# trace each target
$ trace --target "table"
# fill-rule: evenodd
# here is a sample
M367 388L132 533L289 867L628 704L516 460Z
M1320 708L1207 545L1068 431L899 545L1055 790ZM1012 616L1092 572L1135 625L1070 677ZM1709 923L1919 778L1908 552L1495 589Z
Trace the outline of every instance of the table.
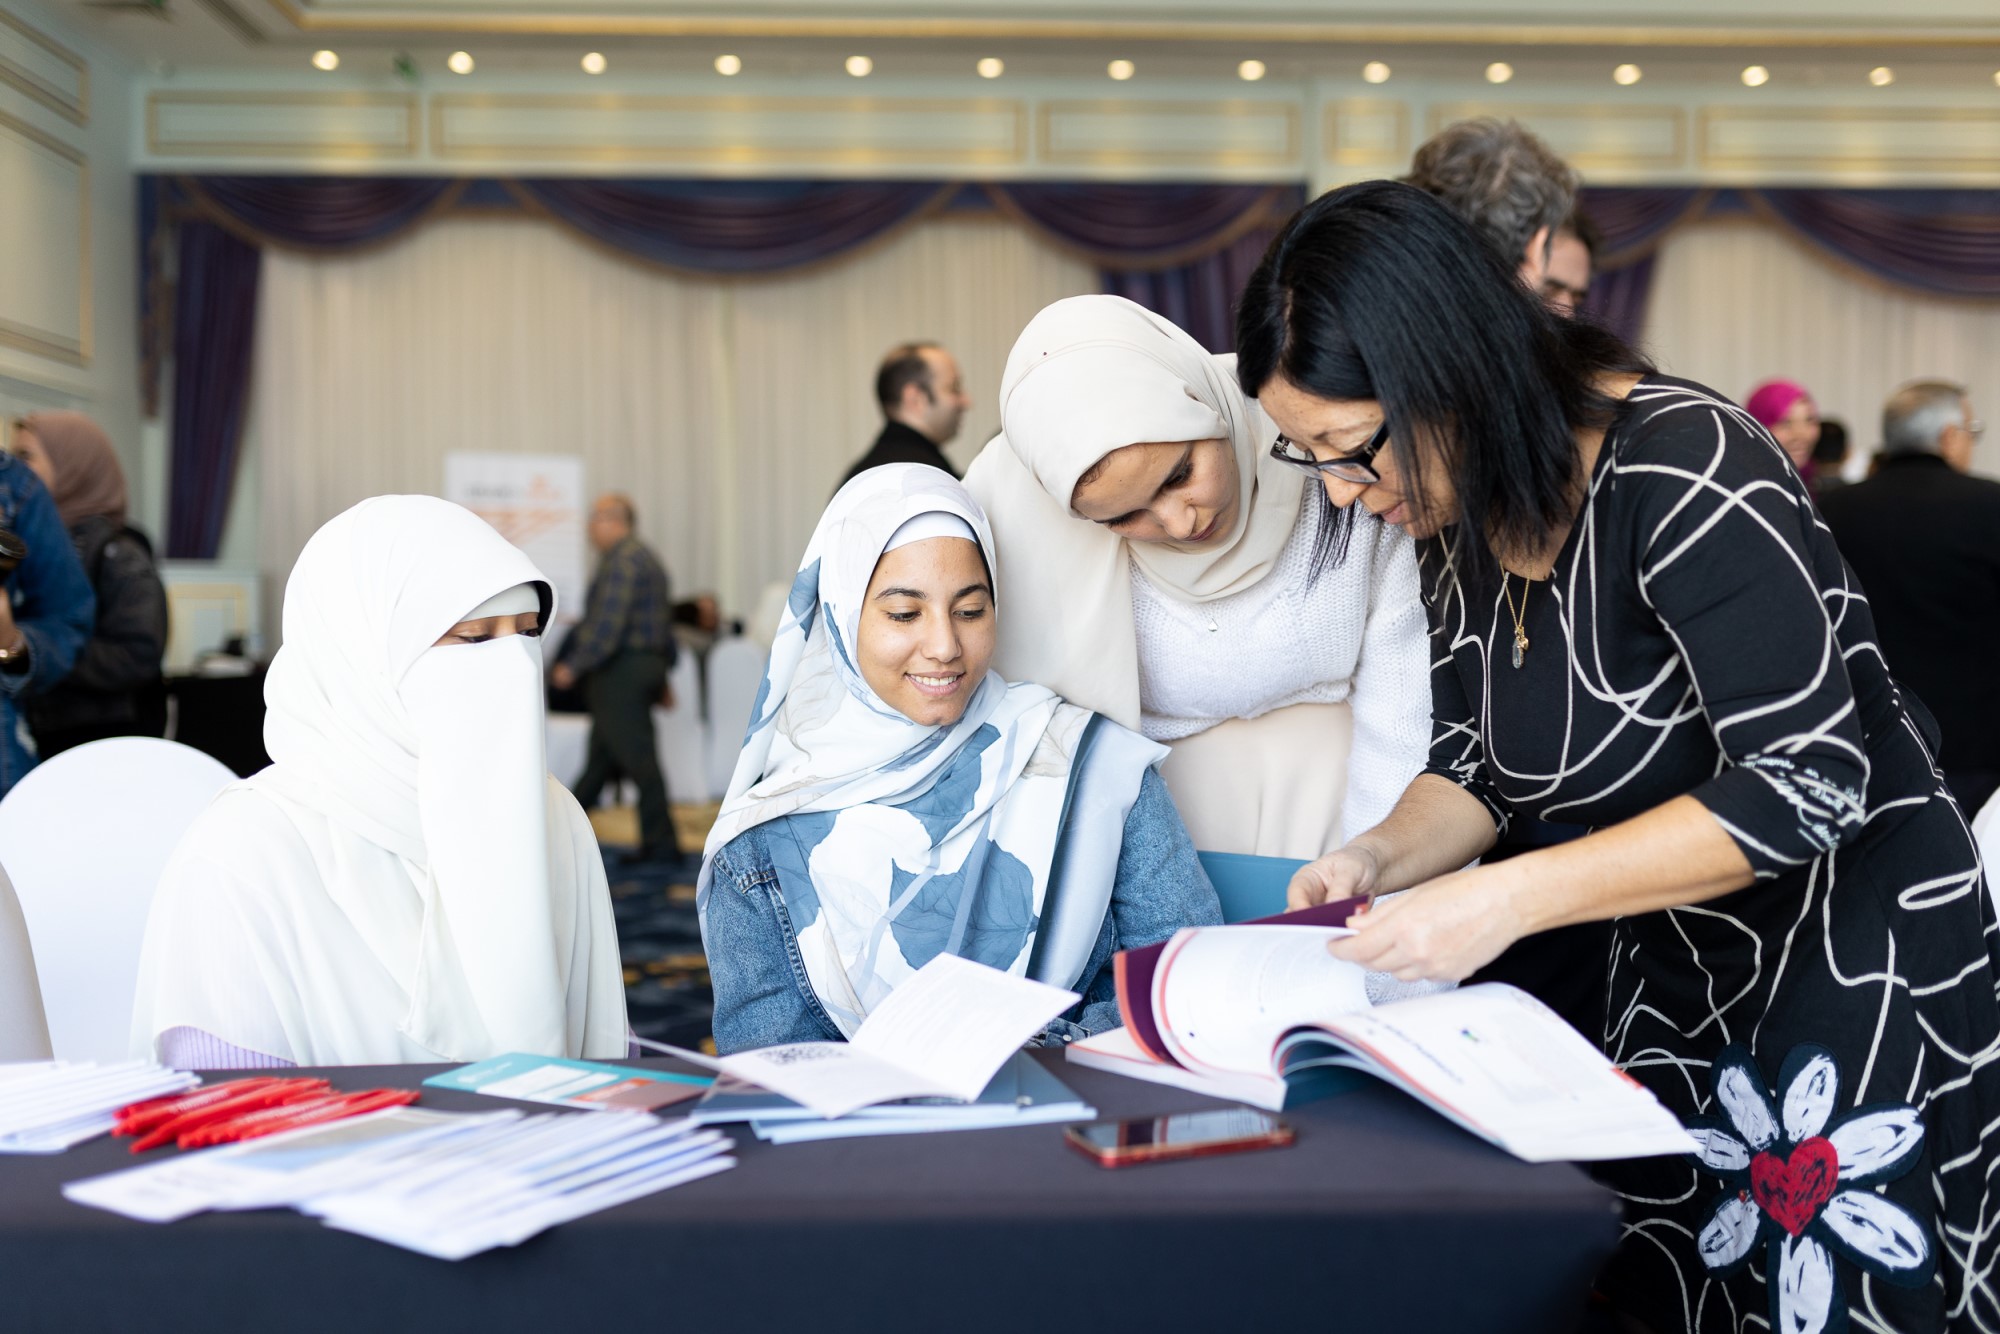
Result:
M739 1127L736 1169L547 1232L518 1247L447 1264L332 1230L287 1211L202 1216L162 1227L138 1223L62 1200L59 1184L133 1163L123 1142L100 1140L53 1158L0 1158L0 1329L12 1334L181 1329L282 1331L555 1330L588 1325L694 1331L1076 1331L1363 1331L1559 1334L1580 1320L1590 1279L1616 1240L1614 1197L1574 1166L1520 1164L1386 1087L1370 1085L1285 1113L1300 1135L1287 1149L1106 1171L1063 1145L1060 1126L767 1146ZM1048 1052L1062 1078L1108 1116L1141 1116L1214 1105L1204 1097L1069 1066ZM400 1066L321 1071L342 1087L411 1086L440 1067ZM425 1089L423 1105L463 1111L507 1105L489 1097Z

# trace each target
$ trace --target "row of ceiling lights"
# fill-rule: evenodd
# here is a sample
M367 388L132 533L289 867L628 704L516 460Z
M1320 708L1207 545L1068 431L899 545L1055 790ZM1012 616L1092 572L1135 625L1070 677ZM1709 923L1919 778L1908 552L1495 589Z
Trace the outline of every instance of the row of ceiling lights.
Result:
M1622 63L1613 68L1611 79L1622 87L1640 83L1644 72L1638 64ZM1371 84L1387 83L1393 72L1386 62L1372 60L1363 66L1362 79ZM1490 84L1505 84L1514 78L1514 66L1501 60L1488 65L1483 73ZM1744 86L1761 87L1771 80L1769 68L1755 64L1743 68L1739 77ZM1136 66L1131 60L1117 59L1107 64L1106 75L1115 81L1128 81L1136 75ZM447 58L446 65L454 74L472 74L476 64L471 54L460 49ZM1263 61L1248 59L1236 67L1239 78L1252 83L1263 79L1268 71ZM866 77L873 72L873 60L865 55L848 56L843 67L851 77ZM728 77L740 73L744 65L741 58L731 53L717 56L712 64L717 73ZM1005 71L1004 61L993 56L978 60L974 68L981 78L998 79ZM603 74L609 66L602 52L591 51L581 56L580 67L590 75ZM313 54L310 62L319 70L331 72L340 66L340 57L334 50L322 49ZM1866 80L1876 88L1894 84L1896 72L1887 65L1870 69ZM2000 70L1993 75L1996 86L2000 86Z

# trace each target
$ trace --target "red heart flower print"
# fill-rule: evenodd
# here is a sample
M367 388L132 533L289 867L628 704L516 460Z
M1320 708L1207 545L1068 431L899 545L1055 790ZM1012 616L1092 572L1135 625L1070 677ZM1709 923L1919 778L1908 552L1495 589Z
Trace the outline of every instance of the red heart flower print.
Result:
M1838 1157L1833 1145L1824 1137L1813 1137L1800 1142L1785 1159L1767 1151L1758 1153L1750 1163L1751 1193L1762 1210L1794 1237L1802 1234L1837 1187Z

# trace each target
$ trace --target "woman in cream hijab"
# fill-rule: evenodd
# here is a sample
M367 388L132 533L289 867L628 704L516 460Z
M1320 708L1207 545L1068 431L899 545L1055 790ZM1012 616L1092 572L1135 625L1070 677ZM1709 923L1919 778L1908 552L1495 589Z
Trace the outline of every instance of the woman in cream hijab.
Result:
M622 1056L627 1032L619 957L602 863L584 813L545 769L540 630L553 612L553 590L529 559L468 510L429 496L369 499L327 523L303 549L286 589L283 644L266 680L268 769L224 789L193 825L166 866L147 926L135 1011L135 1047L170 1063L193 1068L467 1061L513 1051L568 1057Z
M1232 357L1211 356L1174 324L1120 297L1083 296L1054 303L1029 322L1010 355L1002 387L1003 435L986 446L965 481L990 516L1014 598L1035 613L1003 620L995 667L1009 678L1034 681L1174 749L1162 772L1198 848L1311 859L1382 819L1423 764L1429 741L1428 653L1412 543L1401 532L1364 517L1345 530L1310 471L1272 456L1277 429L1235 383Z

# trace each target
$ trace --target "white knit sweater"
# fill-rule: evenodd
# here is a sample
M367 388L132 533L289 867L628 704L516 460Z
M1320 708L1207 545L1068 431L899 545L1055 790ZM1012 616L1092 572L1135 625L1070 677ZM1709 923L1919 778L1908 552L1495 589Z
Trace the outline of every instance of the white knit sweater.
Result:
M1164 596L1134 563L1132 570L1133 607L1140 676L1143 733L1154 740L1169 741L1193 735L1232 718L1252 718L1295 703L1351 701L1355 723L1342 835L1349 838L1382 820L1424 764L1430 737L1429 653L1414 544L1403 531L1358 512L1345 559L1311 575L1312 555L1325 510L1321 488L1308 486L1292 536L1271 573L1242 593L1196 605Z

